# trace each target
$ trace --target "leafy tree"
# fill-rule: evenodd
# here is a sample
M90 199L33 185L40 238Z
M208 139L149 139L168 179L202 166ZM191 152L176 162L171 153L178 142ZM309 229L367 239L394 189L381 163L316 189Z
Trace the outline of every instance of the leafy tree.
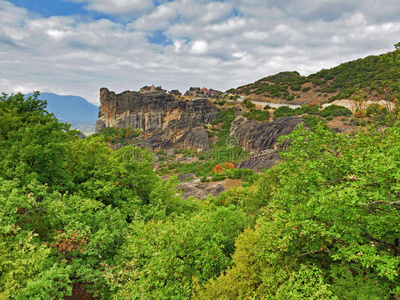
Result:
M187 221L182 215L172 220L132 224L132 232L120 254L120 260L126 263L123 269L111 267L109 275L111 285L117 290L116 300L124 297L135 298L182 299L188 299L195 282L203 283L210 278L216 277L229 263L229 258L233 251L233 244L236 237L248 224L248 217L242 212L226 208L220 208L213 212L205 212L197 214Z
M351 136L338 134L317 127L313 133L301 128L286 137L292 141L289 150L281 154L285 160L275 171L279 181L266 190L266 204L254 230L248 230L239 236L236 243L237 250L233 256L233 266L218 278L197 289L197 299L241 299L248 298L285 299L289 298L298 299L386 299L391 295L392 299L400 296L399 263L399 229L398 225L399 211L398 190L400 186L398 173L400 161L397 154L400 150L397 141L400 137L400 124L396 125L383 131L370 130L356 132ZM267 182L260 180L260 189Z
M67 151L66 142L73 139L77 132L69 130L69 125L60 122L51 114L45 111L46 102L38 99L38 92L33 95L25 100L24 95L20 94L8 96L5 93L0 99L0 119L3 126L0 132L0 176L9 179L19 178L22 184L26 184L35 179L50 185L58 185L67 180L65 172L63 169L63 158Z

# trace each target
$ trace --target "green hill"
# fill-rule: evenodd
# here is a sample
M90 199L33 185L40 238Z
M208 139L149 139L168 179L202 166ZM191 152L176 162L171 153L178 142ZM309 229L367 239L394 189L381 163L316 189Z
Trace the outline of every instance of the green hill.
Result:
M372 56L344 63L336 67L329 69L324 69L308 76L302 76L297 72L283 72L263 78L253 83L226 91L233 94L238 94L262 98L268 101L272 99L292 101L304 103L316 102L317 103L341 99L350 98L358 89L362 89L366 95L371 98L378 99L393 100L395 96L400 92L400 50L396 49L395 51L377 56Z

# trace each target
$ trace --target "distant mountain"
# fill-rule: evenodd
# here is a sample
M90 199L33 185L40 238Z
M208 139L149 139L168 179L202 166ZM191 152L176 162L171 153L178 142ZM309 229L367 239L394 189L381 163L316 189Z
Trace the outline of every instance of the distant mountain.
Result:
M38 98L48 101L47 110L55 115L61 121L69 123L73 125L94 125L97 119L98 115L98 107L95 105L90 103L85 99L81 97L75 96L67 96L59 95L52 93L41 93ZM33 94L29 94L26 96L30 96Z
M96 105L92 104L85 99L81 97L77 96L69 96L59 95L52 93L41 93L38 98L47 101L47 111L53 113L60 121L68 123L73 126L71 127L79 130L86 135L94 134L95 129L95 123L97 120L99 108ZM34 95L32 94L27 94L26 97Z

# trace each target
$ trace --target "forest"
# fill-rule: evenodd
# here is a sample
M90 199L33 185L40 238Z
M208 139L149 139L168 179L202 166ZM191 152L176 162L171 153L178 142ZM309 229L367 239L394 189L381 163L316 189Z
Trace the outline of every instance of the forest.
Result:
M281 140L291 139L290 148L280 154L285 161L265 171L251 185L233 188L215 198L210 197L202 201L191 198L184 200L175 192L176 176L165 182L153 170L153 153L129 145L113 153L103 136L94 136L80 140L78 133L46 111L46 104L37 93L26 99L23 94L3 95L0 102L0 299L400 299L399 262L400 154L400 125L398 120L384 129L372 123L350 134L338 134L318 124L312 132L302 126Z

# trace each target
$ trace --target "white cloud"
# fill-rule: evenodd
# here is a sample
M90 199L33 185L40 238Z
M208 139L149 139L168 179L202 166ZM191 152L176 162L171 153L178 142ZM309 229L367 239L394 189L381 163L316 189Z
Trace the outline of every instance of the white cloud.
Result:
M201 20L203 23L207 23L214 22L219 20L230 13L232 9L232 5L228 3L215 2L211 2L206 5L206 11L202 17L201 15Z
M224 33L235 31L239 30L239 29L244 27L246 25L246 21L244 19L234 17L236 18L232 18L222 23L215 24L205 28L215 32Z
M98 102L98 90L104 86L117 92L139 89L143 85L153 84L160 85L167 89L179 88L183 92L191 86L204 86L224 90L251 82L280 71L296 70L305 75L323 68L333 67L343 62L373 54L383 53L392 50L400 35L399 6L394 0L388 0L383 7L372 1L341 0L327 1L306 0L302 2L291 0L280 1L264 0L232 0L228 2L221 2L202 0L181 0L165 1L155 8L150 1L73 0L83 3L90 9L114 16L113 20L103 19L98 20L77 16L61 16L44 17L15 6L8 1L0 0L0 92L33 91L52 92L82 96L93 102ZM149 43L148 36L160 31L173 42L162 45ZM136 19L127 24L116 20L133 15Z
M86 10L91 10L107 14L113 15L132 16L136 17L146 12L151 11L154 7L153 2L150 0L97 0L72 0L70 1L87 4L85 6Z
M206 41L202 40L196 40L198 41L194 41L191 47L191 52L195 54L203 54L207 51L208 47L208 43Z

